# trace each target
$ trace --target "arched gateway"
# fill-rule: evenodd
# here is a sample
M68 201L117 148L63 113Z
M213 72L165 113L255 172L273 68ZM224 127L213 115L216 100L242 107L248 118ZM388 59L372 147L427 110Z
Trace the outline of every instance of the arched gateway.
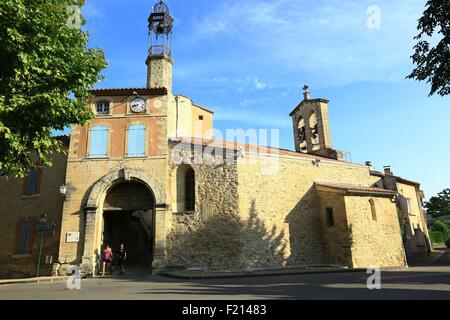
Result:
M150 175L141 170L124 168L112 171L96 182L89 193L85 208L86 217L82 267L83 272L94 272L98 270L103 242L107 241L117 246L119 242L125 242L131 249L133 256L129 261L137 265L158 267L165 259L165 225L166 201L164 187Z

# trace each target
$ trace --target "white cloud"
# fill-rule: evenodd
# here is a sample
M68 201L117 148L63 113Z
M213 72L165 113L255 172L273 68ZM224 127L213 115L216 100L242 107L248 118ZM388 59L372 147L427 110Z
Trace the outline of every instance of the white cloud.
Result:
M235 0L223 1L219 0L212 10L195 22L191 36L187 41L230 41L234 47L245 47L247 51L240 51L237 63L257 59L259 64L266 67L275 65L281 69L280 73L287 70L302 75L320 78L324 84L342 85L360 81L382 81L393 82L402 81L411 66L409 57L412 53L413 37L416 33L416 25L424 7L424 0L398 0L394 1L380 0L376 4L381 10L381 30L371 30L367 28L367 21L370 16L366 10L373 4L372 0L352 1L322 0L312 2L300 0L253 0L239 1ZM265 84L256 80L255 89L265 89ZM278 71L274 68L270 73Z
M267 84L263 82L258 79L255 79L255 89L257 90L261 90L266 88L267 86Z

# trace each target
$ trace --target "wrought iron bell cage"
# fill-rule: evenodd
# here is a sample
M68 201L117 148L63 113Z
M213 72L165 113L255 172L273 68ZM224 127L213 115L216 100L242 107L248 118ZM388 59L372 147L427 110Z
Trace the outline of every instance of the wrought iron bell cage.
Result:
M163 56L172 57L172 39L173 23L174 21L170 14L168 6L162 0L153 7L152 12L148 20L149 24L149 55L158 56Z

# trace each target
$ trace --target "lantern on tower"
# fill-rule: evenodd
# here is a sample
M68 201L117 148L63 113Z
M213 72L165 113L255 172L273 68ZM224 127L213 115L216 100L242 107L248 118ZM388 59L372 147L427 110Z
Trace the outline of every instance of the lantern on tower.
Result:
M148 20L149 24L149 56L165 56L171 58L172 56L172 39L173 23L174 21L170 14L168 6L165 4L163 0L160 0L159 3L155 4L153 8L152 12Z

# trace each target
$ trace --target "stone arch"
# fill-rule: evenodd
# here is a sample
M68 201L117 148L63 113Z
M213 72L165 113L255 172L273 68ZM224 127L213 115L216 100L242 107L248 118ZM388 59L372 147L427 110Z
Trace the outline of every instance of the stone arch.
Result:
M86 216L85 221L85 229L83 253L81 267L84 273L93 273L98 269L100 260L102 223L103 207L103 203L108 191L118 184L128 181L136 181L146 186L152 194L155 202L155 210L153 218L154 229L153 256L153 264L157 269L159 265L164 265L165 257L165 249L166 229L165 225L166 205L166 195L163 186L150 175L140 170L127 168L113 170L96 182L90 191L86 202L85 209Z
M125 181L137 181L143 183L153 194L156 206L165 204L165 191L161 184L155 180L152 176L140 170L125 168L123 169L118 169L110 172L95 183L89 194L86 205L86 208L97 208L101 206L101 202L108 191L111 188L118 183Z

